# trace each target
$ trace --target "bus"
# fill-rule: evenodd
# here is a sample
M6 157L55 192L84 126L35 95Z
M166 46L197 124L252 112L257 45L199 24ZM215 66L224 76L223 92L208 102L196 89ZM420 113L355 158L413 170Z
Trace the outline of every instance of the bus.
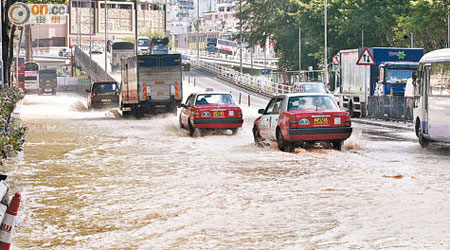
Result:
M24 92L26 93L33 92L37 92L39 89L39 64L35 62L31 61L32 62L26 62L25 65L25 74L24 72L25 80L25 85Z
M222 39L208 38L207 41L206 51L213 53L218 53L230 55L236 55L237 51L237 43L232 41Z
M167 38L153 38L152 37L150 46L151 50L151 54L153 55L164 54L168 54L169 52L169 39Z
M150 52L150 38L146 37L139 37L138 40L138 54L143 55L149 54Z
M449 112L450 108L450 49L440 49L426 54L420 59L418 71L413 77L415 102L413 110L414 124L416 134L422 147L426 147L432 142L441 142L450 143L450 116Z
M14 79L18 87L24 90L25 86L25 59L24 57L20 57L19 56L18 61L15 56L13 59L11 71L13 77L10 79ZM16 62L18 62L18 66L16 69Z
M135 52L135 48L133 43L124 41L115 41L110 44L108 52L108 57L110 61L111 71L121 70L121 58L125 58L127 57L134 56Z

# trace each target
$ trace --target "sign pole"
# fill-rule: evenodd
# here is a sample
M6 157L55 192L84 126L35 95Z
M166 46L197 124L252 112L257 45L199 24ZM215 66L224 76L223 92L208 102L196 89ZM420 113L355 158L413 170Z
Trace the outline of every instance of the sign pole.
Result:
M3 77L4 77L3 72L3 56L2 52L3 48L2 35L3 35L2 30L2 25L0 25L0 46L1 44L0 53L0 75L0 89L2 89L4 84ZM0 10L0 17L3 17L3 3L1 3Z

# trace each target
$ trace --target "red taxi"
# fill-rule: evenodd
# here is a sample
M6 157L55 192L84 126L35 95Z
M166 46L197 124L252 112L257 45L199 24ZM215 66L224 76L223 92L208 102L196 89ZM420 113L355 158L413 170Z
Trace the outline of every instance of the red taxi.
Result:
M189 130L191 136L194 136L203 130L214 129L230 129L234 135L242 125L243 121L242 111L235 103L231 94L224 92L219 92L205 91L207 92L192 93L187 99L185 104L181 104L183 108L179 116L180 127Z
M253 130L255 142L259 142L265 139L276 140L280 150L285 151L292 152L297 146L301 146L305 143L312 143L322 141L330 141L335 149L340 150L344 141L350 136L352 132L350 116L347 112L340 110L332 95L321 93L297 93L283 95L272 98L266 108L258 111L262 115L255 120Z

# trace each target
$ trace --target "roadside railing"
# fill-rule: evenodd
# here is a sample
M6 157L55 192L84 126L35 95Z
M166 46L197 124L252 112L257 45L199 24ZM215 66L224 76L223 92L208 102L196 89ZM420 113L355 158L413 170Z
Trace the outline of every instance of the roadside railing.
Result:
M88 54L87 54L81 49L77 46L73 46L73 54L75 63L80 67L90 76L92 80L97 81L115 81L112 76L105 72L105 71L96 61L92 60L91 59Z
M205 71L218 77L229 82L231 82L237 85L255 92L268 96L273 96L292 92L292 86L273 82L269 79L260 77L256 77L248 74L245 74L227 67L221 66L217 64L212 62L208 62L204 60L195 58L190 58L191 66L200 70Z
M412 113L414 104L414 97L392 96L372 96L368 98L368 105L367 109L368 113L368 117L372 118L389 120L404 121L412 121L413 117Z
M278 69L277 65L278 61L278 58L255 58L251 59L246 56L247 57L243 57L243 63L248 64L252 64L255 66L266 68L270 68L274 70ZM240 63L240 57L238 56L229 55L218 53L213 53L206 51L203 50L198 52L201 58L207 58L213 60L217 60L228 61L236 63ZM184 49L177 49L178 52L187 55L191 56L191 58L197 56L197 52L196 50Z

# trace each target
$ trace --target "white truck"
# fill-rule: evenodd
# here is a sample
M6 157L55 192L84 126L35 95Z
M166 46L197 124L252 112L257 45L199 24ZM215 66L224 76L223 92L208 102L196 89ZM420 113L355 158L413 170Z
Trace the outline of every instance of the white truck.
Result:
M370 74L370 66L362 65L357 65L356 63L359 57L358 49L352 49L348 50L340 50L340 70L341 82L339 98L339 103L341 107L345 109L353 116L362 113L362 107L361 103L366 103L366 95L368 95L370 86L369 82Z
M180 107L182 100L182 87L181 54L168 54L166 55L142 55L134 56L122 59L122 77L120 90L119 105L124 117L133 116L139 118L146 114L166 113L169 112L176 114L178 105Z

